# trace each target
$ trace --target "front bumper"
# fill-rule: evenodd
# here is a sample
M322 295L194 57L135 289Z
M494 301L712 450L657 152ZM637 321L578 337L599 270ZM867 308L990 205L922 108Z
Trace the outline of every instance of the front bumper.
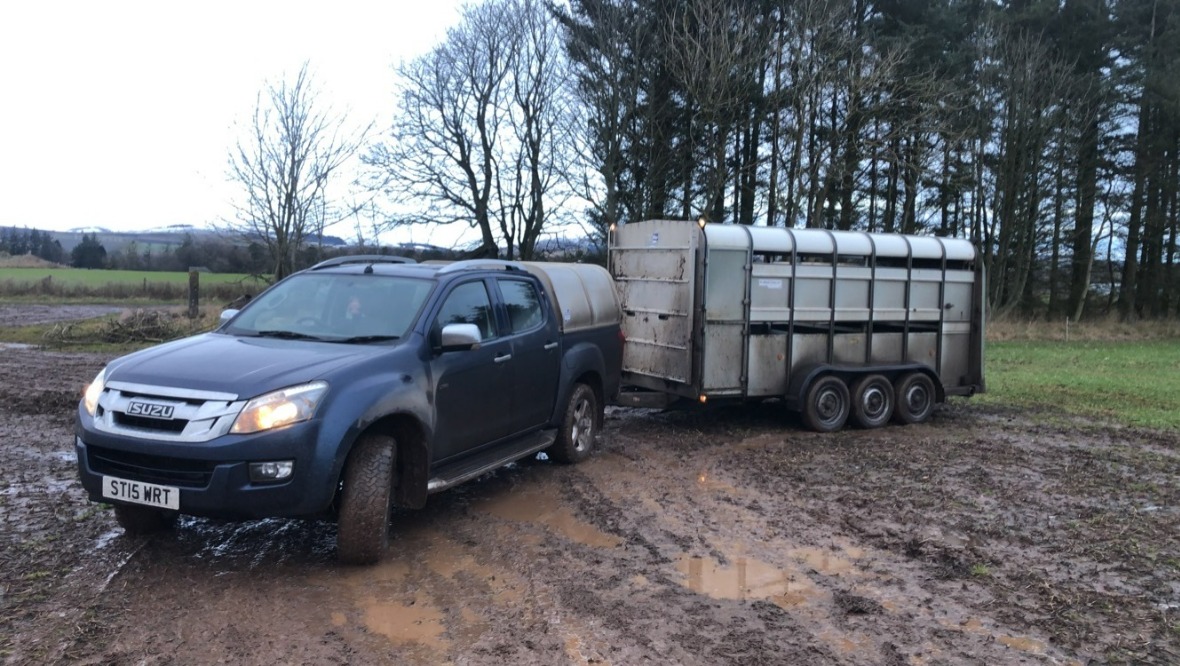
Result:
M274 430L250 435L228 435L203 443L168 442L111 434L89 429L81 421L76 431L75 445L81 482L93 501L111 502L102 496L102 477L108 476L180 488L180 514L227 519L251 519L271 517L301 517L322 515L329 509L335 496L337 471L334 459L318 460L320 424L315 420ZM274 460L294 460L294 471L290 478L279 482L251 482L248 463Z

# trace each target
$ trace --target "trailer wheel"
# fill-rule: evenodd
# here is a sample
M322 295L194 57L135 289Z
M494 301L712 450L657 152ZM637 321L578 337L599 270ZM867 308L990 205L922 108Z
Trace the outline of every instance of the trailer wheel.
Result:
M362 437L354 447L345 466L341 502L338 520L338 557L341 562L352 564L371 564L380 560L388 546L395 466L396 444L393 438L385 435L369 434Z
M903 424L923 423L932 415L935 405L936 395L934 383L925 373L915 372L903 376L895 386L895 398L894 421Z
M176 522L178 513L144 506L126 505L114 505L115 516L118 523L128 536L136 536L152 534L172 528Z
M840 429L846 423L850 410L850 396L848 387L839 377L827 375L817 379L811 386L807 393L802 414L805 425L812 430L819 432L829 432Z
M856 382L851 392L853 397L852 412L852 418L859 427L868 429L882 426L889 422L894 410L894 387L884 375L874 374L863 377Z
M601 422L603 410L593 389L584 383L578 383L573 388L555 442L546 451L548 456L560 463L578 463L589 457L592 451L597 430Z

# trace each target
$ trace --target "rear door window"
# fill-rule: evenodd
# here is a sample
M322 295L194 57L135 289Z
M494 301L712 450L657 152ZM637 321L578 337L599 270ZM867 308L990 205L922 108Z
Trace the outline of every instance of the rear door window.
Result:
M511 332L515 333L530 330L542 324L544 320L543 311L540 300L540 295L534 283L529 281L508 279L500 279L498 283L509 317Z

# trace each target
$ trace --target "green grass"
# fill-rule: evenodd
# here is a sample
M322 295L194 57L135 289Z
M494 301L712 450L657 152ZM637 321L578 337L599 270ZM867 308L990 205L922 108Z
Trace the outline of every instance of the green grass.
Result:
M134 271L124 270L97 270L62 268L8 268L0 267L0 282L9 281L28 284L39 283L48 277L51 281L70 286L78 285L95 286L111 283L136 285L145 283L153 283L187 285L189 277L187 272ZM199 279L202 284L244 284L253 286L259 284L251 275L238 274L200 273Z
M986 352L986 373L988 393L979 397L980 402L1024 408L1057 408L1068 414L1098 418L1133 426L1180 430L1180 340L1173 340L1078 342L1025 341L990 342Z

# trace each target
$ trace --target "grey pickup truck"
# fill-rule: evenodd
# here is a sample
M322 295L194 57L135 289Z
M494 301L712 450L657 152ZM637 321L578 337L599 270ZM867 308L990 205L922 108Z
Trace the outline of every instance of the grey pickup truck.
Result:
M544 451L553 460L572 464L590 455L606 404L619 390L623 341L620 309L612 279L604 269L593 265L482 260L423 264L388 256L351 256L327 261L278 282L239 311L227 311L218 330L146 349L112 361L89 386L78 408L75 443L81 480L92 500L114 504L117 520L131 534L170 527L178 514L234 519L334 516L338 523L338 556L345 562L370 563L379 560L388 547L391 507L423 507L428 496L508 463Z

